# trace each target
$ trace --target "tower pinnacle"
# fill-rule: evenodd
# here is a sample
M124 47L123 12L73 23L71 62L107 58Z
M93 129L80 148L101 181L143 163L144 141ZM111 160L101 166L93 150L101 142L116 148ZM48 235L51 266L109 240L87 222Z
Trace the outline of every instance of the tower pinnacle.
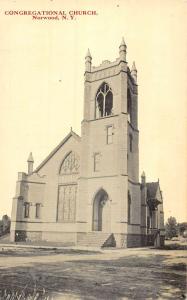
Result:
M122 39L120 46L126 46L125 41L123 36Z
M121 43L119 47L119 51L120 59L126 61L126 49L127 47L125 43L124 37L122 37L122 39Z
M27 162L28 164L28 174L31 174L33 172L33 168L34 160L32 154L32 152L30 152Z
M90 57L92 60L92 57L89 49L88 47L87 53L85 57L85 58Z
M89 48L85 57L85 71L90 72L91 70L92 58Z
M137 71L136 66L134 61L131 69L131 74L135 81L136 83L137 81Z
M146 182L146 176L144 171L143 170L141 177L141 182L144 186Z

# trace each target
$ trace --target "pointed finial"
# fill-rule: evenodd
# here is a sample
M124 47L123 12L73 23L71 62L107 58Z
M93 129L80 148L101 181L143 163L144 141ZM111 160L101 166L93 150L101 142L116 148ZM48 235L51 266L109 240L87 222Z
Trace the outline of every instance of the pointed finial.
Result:
M126 46L125 41L123 36L122 39L120 46Z
M125 43L124 37L122 37L122 39L121 43L119 47L119 53L121 61L126 61L126 49L127 47Z
M87 53L85 57L85 58L89 57L92 58L89 48L88 47Z
M33 173L33 169L34 161L32 154L32 152L30 152L27 162L28 164L28 173L29 175Z
M34 162L34 161L33 157L32 152L30 152L27 162Z
M146 183L146 176L144 171L143 170L141 177L141 181L142 185L145 185Z
M135 63L135 61L133 61L132 68L131 69L131 73L133 71L137 71Z
M71 133L73 130L72 129L72 125L70 128Z
M131 70L131 74L134 79L135 83L137 82L137 71L136 66L134 60L132 66Z
M88 49L85 59L85 71L87 72L91 72L92 57L91 56L90 50Z

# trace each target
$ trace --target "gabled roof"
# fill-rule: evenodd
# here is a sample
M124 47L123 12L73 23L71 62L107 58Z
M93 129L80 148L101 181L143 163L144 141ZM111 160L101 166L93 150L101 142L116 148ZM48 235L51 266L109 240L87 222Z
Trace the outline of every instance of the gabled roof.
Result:
M155 182L152 182L146 183L147 189L147 195L148 199L154 199L156 198L156 194L159 187L159 181Z
M162 203L162 194L160 188L159 181L155 182L152 182L146 183L147 191L147 200L149 207L151 210L155 210L158 205ZM159 188L159 190L161 195L161 199L160 200L158 196L157 198L157 192Z
M78 135L71 129L70 133L61 141L59 145L57 145L57 146L44 160L34 171L34 172L38 172L48 161L63 145L64 144L72 137L73 137L78 141L80 142L81 141L81 137Z

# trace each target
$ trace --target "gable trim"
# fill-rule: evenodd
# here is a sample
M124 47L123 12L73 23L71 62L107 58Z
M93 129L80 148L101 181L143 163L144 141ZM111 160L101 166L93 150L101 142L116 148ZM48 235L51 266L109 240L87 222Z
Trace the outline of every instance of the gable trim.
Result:
M35 173L39 171L49 160L50 159L54 156L54 155L62 146L63 145L71 138L69 137L73 137L79 142L81 141L81 137L71 130L70 132L55 148L43 161L34 171L33 173Z

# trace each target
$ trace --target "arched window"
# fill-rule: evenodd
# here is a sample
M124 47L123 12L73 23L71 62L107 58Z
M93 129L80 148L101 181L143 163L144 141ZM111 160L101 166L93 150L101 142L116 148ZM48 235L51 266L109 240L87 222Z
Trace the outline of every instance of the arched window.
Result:
M96 101L95 105L96 111L96 118L100 118L106 116L108 116L112 114L113 102L113 95L111 89L107 83L103 83L99 88L96 95Z
M65 158L62 163L60 170L60 174L62 175L63 174L68 174L77 173L79 170L79 157L76 153L72 152L70 152Z
M75 153L71 152L67 155L66 155L62 162L59 172L58 184L59 184L58 188L57 221L60 222L70 222L74 223L76 218L76 208L77 186L77 181L79 176L80 162L79 156Z
M132 118L132 103L130 90L128 88L127 93L127 110L128 116L128 120L131 124Z

